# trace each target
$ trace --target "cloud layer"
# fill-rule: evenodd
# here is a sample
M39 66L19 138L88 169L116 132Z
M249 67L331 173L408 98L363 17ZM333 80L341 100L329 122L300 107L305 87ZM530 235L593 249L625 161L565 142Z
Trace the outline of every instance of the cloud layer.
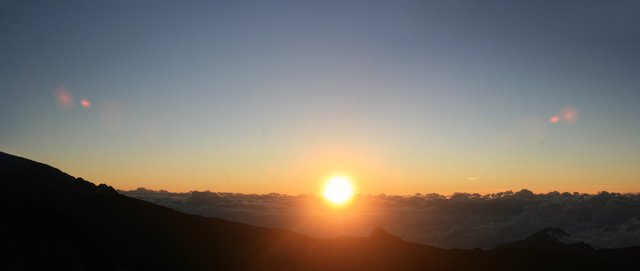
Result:
M597 194L559 193L535 194L527 190L516 192L511 191L487 195L459 193L446 197L438 194L417 194L409 196L379 195L358 195L349 208L339 209L331 208L316 195L244 194L208 192L172 193L165 191L154 191L141 188L120 193L189 213L222 218L260 226L281 228L293 230L317 237L331 237L339 235L366 236L376 226L381 226L391 233L406 240L446 248L489 248L505 243L523 239L532 233L549 226L563 228L577 240L586 242L598 248L610 248L640 245L640 194L623 194L603 192Z

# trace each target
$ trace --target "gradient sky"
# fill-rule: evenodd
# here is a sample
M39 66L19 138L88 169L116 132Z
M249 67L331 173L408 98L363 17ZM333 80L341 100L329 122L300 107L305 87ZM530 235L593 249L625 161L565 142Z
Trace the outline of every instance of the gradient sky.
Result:
M30 1L2 0L0 4L0 150L57 166L70 174L123 189L142 187L175 191L206 190L251 193L318 193L322 180L339 172L354 178L361 193L411 194L415 193L490 192L527 188L535 191L640 192L640 6L638 1L204 1ZM80 103L83 98L92 103L87 109ZM68 104L59 99L68 93Z

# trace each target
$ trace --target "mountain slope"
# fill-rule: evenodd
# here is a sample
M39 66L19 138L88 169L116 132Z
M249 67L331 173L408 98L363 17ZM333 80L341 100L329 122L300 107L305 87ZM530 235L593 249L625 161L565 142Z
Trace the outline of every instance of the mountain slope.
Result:
M537 232L522 240L500 246L500 248L509 248L534 249L547 250L566 251L578 253L585 253L587 254L592 253L596 250L589 245L583 242L576 242L572 240L570 234L559 228L552 227L548 227Z
M0 211L3 217L0 227L0 270L40 269L143 270L472 270L538 270L542 269L597 270L622 266L639 254L637 249L609 250L593 255L583 255L560 251L505 249L488 251L478 250L446 250L410 243L389 235L381 229L375 229L369 238L342 237L333 239L315 239L288 231L262 228L218 219L185 214L119 194L107 185L95 185L82 179L73 177L53 167L0 152Z
M172 210L117 194L113 189L105 185L96 186L84 180L74 178L52 167L0 153L0 207L5 217L2 227L2 262L6 264L55 266L96 266L163 269L210 267L245 267L250 264L245 257L255 257L266 245L282 239L291 245L282 247L283 256L299 244L309 243L310 239L290 232L265 229L221 220L182 214ZM276 264L283 259L273 258L272 262Z

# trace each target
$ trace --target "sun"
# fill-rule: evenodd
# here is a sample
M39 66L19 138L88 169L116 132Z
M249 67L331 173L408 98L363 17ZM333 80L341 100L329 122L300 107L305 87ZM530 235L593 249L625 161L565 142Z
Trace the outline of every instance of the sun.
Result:
M343 176L335 176L330 178L327 182L324 187L323 193L323 197L329 202L337 206L341 206L346 204L350 201L353 196L354 192L353 186L350 180Z

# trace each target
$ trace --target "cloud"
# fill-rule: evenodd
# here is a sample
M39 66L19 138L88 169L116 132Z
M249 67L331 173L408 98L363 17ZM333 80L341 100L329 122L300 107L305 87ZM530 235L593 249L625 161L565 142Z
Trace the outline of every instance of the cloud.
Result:
M535 194L527 190L515 192L510 191L486 195L462 193L445 196L434 194L417 194L408 196L386 195L359 195L348 209L337 211L325 205L317 195L248 194L207 192L174 193L139 189L120 193L189 213L222 218L256 225L289 229L318 237L331 237L339 235L366 236L376 226L381 226L391 233L407 240L447 248L490 248L505 243L522 239L545 227L560 227L570 233L575 240L584 241L598 248L624 247L640 244L640 194L624 194L603 192L596 194L564 193L554 192L543 194Z

